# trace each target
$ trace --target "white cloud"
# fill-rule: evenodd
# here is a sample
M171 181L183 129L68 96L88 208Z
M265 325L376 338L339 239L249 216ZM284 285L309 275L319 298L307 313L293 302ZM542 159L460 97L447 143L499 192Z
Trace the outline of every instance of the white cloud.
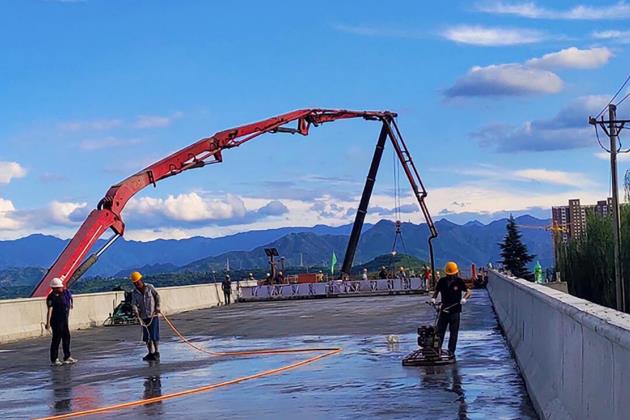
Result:
M71 121L60 123L57 127L62 131L67 132L90 131L101 131L108 130L119 127L123 125L123 121L120 119L94 119L96 120L76 121Z
M87 203L52 201L47 207L47 208L40 212L40 216L37 221L32 220L32 223L37 223L40 227L50 223L60 226L70 226L75 225L79 222L77 220L73 220L71 216L78 210L87 208Z
M57 127L60 131L68 133L71 132L82 132L107 131L115 129L132 128L141 129L162 128L171 125L174 121L182 116L183 112L175 112L168 115L139 115L132 119L107 118L88 120L80 120L63 122L58 124Z
M143 216L160 215L174 221L195 222L213 220L221 220L242 217L246 214L246 209L242 201L239 197L228 194L225 199L207 199L195 192L180 195L175 196L170 195L165 199L160 198L144 197L130 201L125 212L135 213Z
M610 161L610 154L607 152L601 151L603 152L598 152L594 154L595 157L601 160ZM617 154L617 161L621 161L626 162L630 161L630 153L619 153L621 154Z
M566 203L571 198L579 197L585 202L595 202L605 196L605 192L581 188L572 188L564 191L550 192L541 192L531 188L525 189L517 189L512 186L488 187L471 183L467 183L431 190L427 199L432 214L458 214L469 213L492 214L503 211L525 211L535 208L545 208L549 209L553 206ZM452 197L465 197L465 202L454 201Z
M78 223L83 221L83 217L79 220L73 220L73 214L80 210L87 209L87 203L81 203L54 201L42 208L27 210L20 210L16 209L11 201L6 199L0 198L0 238L7 239L13 238L37 232L44 232L48 233L57 231L59 227L65 228L76 227Z
M338 31L363 36L377 36L401 38L421 38L426 35L421 31L410 28L393 27L374 25L353 25L343 24L334 24L333 28Z
M53 183L66 181L67 179L66 177L60 174L51 172L45 172L39 175L39 181L45 184Z
M542 192L524 184L520 187L512 182L490 183L485 179L478 182L467 182L446 187L430 189L427 202L432 214L486 214L491 215L501 211L526 212L530 209L550 208L554 205L565 203L571 198L579 197L586 202L595 202L600 199L603 193L590 187L557 185L563 188L559 191ZM150 240L160 238L184 238L198 235L215 237L249 230L266 229L290 226L312 226L318 224L336 226L353 222L353 213L348 211L354 209L358 206L359 197L350 197L343 199L322 196L313 201L301 200L282 200L289 209L289 213L283 218L257 220L243 225L207 225L191 227L164 227L147 229L128 224L127 238L137 240ZM385 216L378 211L378 208L390 208L392 204L392 197L388 195L374 194L371 200L371 207L366 216L366 223L375 223ZM424 222L420 211L405 213L403 219L418 223ZM401 197L401 205L406 206L416 206L415 197L409 195ZM248 207L260 206L265 199L242 198Z
M147 129L152 128L162 128L171 125L173 121L182 116L182 112L177 112L170 115L165 116L155 115L141 115L136 118L133 124L135 128Z
M78 226L83 222L90 210L85 203L54 201L42 207L31 209L17 209L11 201L0 197L0 240L11 240L27 236L36 233L40 233L52 235L62 238L71 238L76 232Z
M579 187L592 186L593 182L583 174L576 172L570 172L554 170L551 170L539 168L540 169L526 169L514 171L513 175L518 179L564 186Z
M591 34L592 37L599 40L609 40L614 41L625 44L626 43L630 43L630 31L626 30L620 31L622 30L606 30L602 31L596 31Z
M606 64L612 58L613 54L609 48L603 47L598 47L587 49L579 49L575 47L571 47L552 53L546 54L539 58L533 58L526 61L526 65L534 67L545 68L549 69L558 68L591 69L600 67Z
M9 200L4 199L0 197L0 231L5 230L14 230L18 229L22 227L22 223L15 218L15 208L12 202Z
M215 194L192 192L176 195L170 195L165 198L144 197L130 200L125 211L125 217L127 221L139 227L166 228L179 228L194 225L198 226L217 225L240 225L252 223L265 219L272 219L284 216L290 211L285 204L278 200L261 199L257 200L230 194L217 198Z
M459 25L449 28L442 33L443 38L459 43L481 46L503 46L525 44L536 43L545 39L545 35L539 31L533 30L513 28L492 28L480 26Z
M554 73L546 70L528 67L520 64L501 64L483 67L475 66L465 75L456 81L454 85L445 92L446 96L451 97L482 96L499 96L558 93L563 87L563 81Z
M538 19L580 20L606 20L625 19L630 18L630 6L623 1L610 5L578 5L568 9L551 9L539 6L533 2L506 2L499 0L493 1L485 1L479 2L476 6L477 10L488 13L510 15Z
M83 150L90 151L116 147L135 145L143 143L143 139L123 139L111 136L97 139L89 139L83 140L79 143L79 147Z
M588 126L588 117L597 113L607 104L610 96L606 95L592 95L578 98L562 109L552 118L548 119L527 121L518 126L499 124L486 126L471 134L471 137L479 141L480 145L487 147L492 147L501 152L528 151L542 151L576 149L596 144L595 134L592 127Z
M525 63L513 63L473 67L468 73L457 80L454 85L445 91L446 97L495 96L507 96L537 94L551 94L560 92L563 88L564 82L557 74L549 70L557 68L589 69L604 66L614 54L610 49L603 47L584 49L572 47L527 60Z
M15 178L20 178L26 176L27 171L17 162L4 161L0 161L0 184L7 184L11 182Z
M525 182L534 182L544 184L569 187L589 187L596 184L584 174L579 172L553 170L542 168L528 168L515 170L486 164L470 167L463 169L455 169L454 171L459 174L464 175L468 178L476 178L483 181L484 185L491 183L498 184L513 183L514 181Z
M226 196L213 210L202 193L194 193L202 198L203 204L195 196L181 197L177 196L167 205L168 198L138 203L132 199L124 214L127 223L126 238L132 240L179 239L197 236L217 237L245 231L295 226L313 226L317 224L336 226L353 222L353 210L358 206L359 196L343 198L322 195L309 200L283 199L281 203L267 198L235 197L231 202ZM526 185L512 182L517 171L511 171L509 178L503 177L497 181L484 179L429 190L427 202L433 215L459 215L459 219L474 218L480 214L492 215L502 211L525 211L536 208L539 213L545 208L565 202L570 198L579 197L585 201L594 202L601 197L601 191L593 191L583 186L574 187L566 184L561 176L524 172L522 182L533 178L565 189L561 191L542 193ZM38 231L66 238L71 237L89 210L85 203L55 202L42 209L26 212L20 216L9 201L0 199L0 238L5 239L20 237ZM366 223L374 223L387 216L382 210L392 208L393 196L378 193L373 195L366 219ZM410 211L417 208L415 197L403 194L400 205L405 209L403 220L418 223L424 222L420 211ZM197 223L172 224L163 214L168 213L170 217L196 221ZM229 214L238 214L241 206L247 209L247 215L239 220L229 219ZM207 216L223 217L225 222L200 220ZM156 213L161 216L157 224L147 223ZM189 211L188 206L194 206L194 210ZM247 217L253 214L257 217Z

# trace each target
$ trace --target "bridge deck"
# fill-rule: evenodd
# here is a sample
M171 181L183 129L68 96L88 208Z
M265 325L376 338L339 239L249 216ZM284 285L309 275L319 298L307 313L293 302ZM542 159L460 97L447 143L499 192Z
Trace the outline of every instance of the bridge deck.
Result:
M250 303L180 314L171 318L183 334L214 350L261 347L343 346L343 353L290 372L242 383L204 393L102 415L98 418L132 418L154 416L170 418L180 415L189 418L352 418L356 417L435 418L536 418L516 365L501 334L485 291L477 291L463 314L457 365L434 368L406 368L401 366L402 357L415 348L415 327L430 320L430 308L423 304L427 297L403 296ZM65 413L165 394L246 375L302 359L301 355L271 356L236 359L211 358L192 351L174 337L162 322L162 362L153 366L141 361L145 349L138 340L139 326L98 328L73 333L73 355L81 361L77 365L54 368L47 366L49 339L43 338L0 346L0 369L2 380L0 411L3 418L23 418ZM388 346L386 335L399 335L400 343Z

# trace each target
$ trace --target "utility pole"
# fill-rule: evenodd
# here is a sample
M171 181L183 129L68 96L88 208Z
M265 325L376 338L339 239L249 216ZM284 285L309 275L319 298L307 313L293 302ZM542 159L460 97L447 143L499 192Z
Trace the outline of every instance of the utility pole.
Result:
M594 125L599 125L608 136L610 140L610 147L609 151L610 157L612 188L612 204L614 255L615 289L616 291L616 308L620 311L626 312L625 297L625 289L623 279L621 260L621 230L620 211L618 191L617 161L618 145L618 134L623 129L626 122L630 122L630 120L616 120L616 104L608 104L609 120L605 121L603 117L599 120L590 116L589 120L589 124Z
M614 250L614 259L616 294L616 302L618 310L625 312L625 294L621 264L621 244L620 211L618 193L617 162L617 148L618 136L616 124L616 105L609 103L609 127L610 149L611 176L612 184L613 212L613 228Z

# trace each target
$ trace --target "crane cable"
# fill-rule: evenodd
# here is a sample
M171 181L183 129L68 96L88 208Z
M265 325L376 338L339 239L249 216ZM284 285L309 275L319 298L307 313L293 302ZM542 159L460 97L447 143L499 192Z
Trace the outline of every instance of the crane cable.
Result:
M52 420L72 418L105 413L154 403L186 396L201 393L251 380L274 375L301 367L310 364L327 357L340 353L342 349L338 347L322 348L297 348L293 349L287 348L271 349L249 350L230 352L212 352L199 347L183 336L170 320L162 313L162 317L181 341L197 351L216 357L222 356L229 357L300 353L322 353L303 360L279 367L221 382L159 396L96 408L41 418L38 420ZM148 327L157 315L154 315L149 323L140 323L144 328Z
M400 169L400 162L398 161L396 151L392 150L393 162L393 173L394 195L394 207L393 211L395 218L395 235L392 247L392 254L397 253L397 247L398 239L400 236L400 240L404 252L407 253L406 245L403 239L401 228L401 205Z

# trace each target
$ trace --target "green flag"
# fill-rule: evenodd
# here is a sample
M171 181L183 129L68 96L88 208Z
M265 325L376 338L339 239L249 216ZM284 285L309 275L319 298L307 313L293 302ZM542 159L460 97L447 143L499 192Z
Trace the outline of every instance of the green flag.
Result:
M337 263L337 258L335 253L333 250L331 261L331 275L334 274L335 266Z

